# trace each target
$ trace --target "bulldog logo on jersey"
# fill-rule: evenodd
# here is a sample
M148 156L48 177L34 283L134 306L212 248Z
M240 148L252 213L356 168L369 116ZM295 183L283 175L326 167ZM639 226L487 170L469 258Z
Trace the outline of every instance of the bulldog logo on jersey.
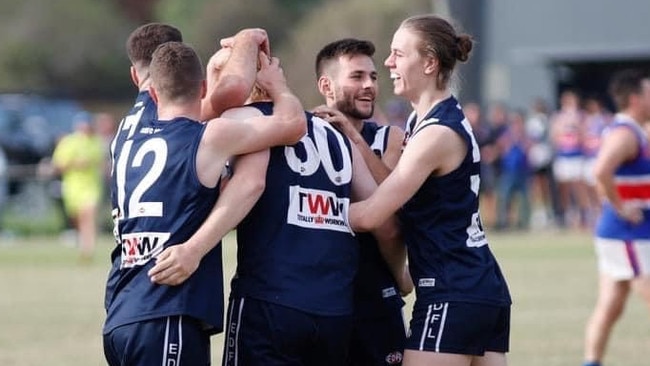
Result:
M143 265L160 253L164 249L164 245L170 237L170 233L150 232L142 232L140 233L131 233L122 235L121 245L122 243L121 269L134 267L139 265Z
M347 217L350 203L348 198L339 198L334 193L327 191L303 188L299 186L291 186L289 191L290 197L290 202L287 214L287 223L306 228L333 230L343 232L351 232L348 223Z

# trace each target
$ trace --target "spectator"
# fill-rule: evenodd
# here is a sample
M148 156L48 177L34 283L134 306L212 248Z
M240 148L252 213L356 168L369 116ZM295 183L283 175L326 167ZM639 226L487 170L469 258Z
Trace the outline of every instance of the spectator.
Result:
M104 112L95 114L95 129L102 143L102 151L104 162L102 170L102 179L103 191L102 198L100 202L100 206L110 211L110 187L111 169L110 146L116 132L117 126L117 122L114 117L114 116L109 113ZM106 224L112 227L112 222L107 220Z
M583 136L584 111L580 107L580 97L575 91L565 90L560 97L560 108L551 119L551 140L554 150L553 173L558 186L560 219L559 223L563 228L566 224L572 227L578 227L585 224L584 218L587 206L587 199L585 185L583 177L584 165L584 156L582 148Z
M601 142L601 136L605 128L611 121L612 117L604 108L601 102L595 97L590 97L585 99L585 117L583 127L583 152L585 160L583 168L583 178L585 183L587 203L586 221L587 225L591 228L599 214L601 203L600 199L597 194L595 178L593 174L593 168Z
M517 196L518 205L516 227L521 230L528 228L530 216L530 205L528 189L529 168L528 163L528 152L530 144L526 134L524 113L520 111L514 111L511 115L508 126L497 142L500 152L500 168L501 174L499 184L498 215L496 229L502 230L511 228L511 211L513 200Z
M3 220L3 216L5 209L7 199L8 189L8 178L7 180L8 172L8 164L6 156L3 150L0 147L0 234L3 229L2 224Z
M499 184L501 172L501 151L496 143L501 137L508 127L508 108L504 102L494 102L489 106L488 113L488 118L487 122L490 129L489 137L484 148L485 156L481 156L482 160L485 159L485 169L488 173L486 175L486 186L492 182L493 187L492 194L488 194L487 197L482 199L487 205L486 212L494 212L494 219L486 221L486 225L496 224L496 214L498 210L498 206L496 190Z
M463 108L466 117L472 127L473 132L480 150L481 158L480 167L481 181L479 189L481 203L481 218L484 225L490 227L496 224L497 213L496 180L496 171L494 163L499 153L494 140L493 132L487 122L483 119L480 105L473 102L468 102Z
M530 113L526 121L526 132L531 144L528 156L529 165L531 172L531 201L533 209L531 220L531 224L540 227L545 227L549 223L554 221L556 217L557 203L557 191L552 171L553 155L553 148L550 141L550 125L547 106L544 100L540 98L534 100Z
M104 166L104 159L101 139L94 133L92 117L88 112L82 112L74 117L74 132L62 138L55 148L52 159L54 165L62 177L62 197L65 210L78 233L78 242L82 261L88 261L92 258L97 234L96 219L97 207L101 197L102 187L101 173Z
M411 109L407 102L403 100L396 98L391 98L387 103L385 108L386 112L385 113L388 120L388 124L392 126L396 126L403 130L405 129L405 125L409 115L411 113Z

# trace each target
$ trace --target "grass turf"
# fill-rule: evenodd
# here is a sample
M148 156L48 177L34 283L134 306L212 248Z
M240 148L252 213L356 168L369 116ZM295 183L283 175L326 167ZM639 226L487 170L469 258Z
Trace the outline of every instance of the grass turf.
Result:
M57 237L30 237L26 238L0 239L0 364L25 366L46 364L52 366L105 365L101 342L101 327L104 319L103 302L104 285L109 265L108 255L113 244L109 237L102 237L94 261L89 264L79 263L76 249L63 246ZM497 234L488 232L488 238L506 276L513 296L510 365L542 366L568 366L581 364L584 326L596 298L596 268L590 234L546 231L541 232ZM647 311L639 297L633 294L622 318L612 334L605 365L646 366L650 356L650 321ZM234 272L235 262L234 236L230 235L225 242L225 278L229 279ZM213 336L213 364L220 365L223 336ZM405 313L408 319L413 299L412 295L407 298Z

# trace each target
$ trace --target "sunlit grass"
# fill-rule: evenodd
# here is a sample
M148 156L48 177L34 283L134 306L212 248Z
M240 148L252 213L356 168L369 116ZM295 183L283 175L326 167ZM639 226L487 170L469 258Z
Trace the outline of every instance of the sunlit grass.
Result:
M99 243L94 261L88 265L79 262L77 249L64 246L58 236L0 239L0 365L49 365L54 366L105 365L101 343L101 327L104 319L103 300L104 285L109 265L108 257L113 244L111 238L105 235ZM583 329L596 297L596 269L591 237L588 233L547 232L496 234L488 233L491 245L507 278L513 297L510 366L556 366L579 365L582 358ZM645 366L650 358L650 320L643 304L637 296L633 296L620 323L616 327L608 351L606 365ZM224 244L225 266L224 278L228 281L234 272L235 264L234 236L230 235ZM213 337L213 364L220 364L223 336ZM405 311L408 317L413 298L409 295Z

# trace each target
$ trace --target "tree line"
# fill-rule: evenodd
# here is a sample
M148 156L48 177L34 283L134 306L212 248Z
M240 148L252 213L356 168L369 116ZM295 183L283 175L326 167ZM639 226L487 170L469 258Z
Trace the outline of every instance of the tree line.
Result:
M308 105L319 101L315 85L314 59L317 52L323 45L337 38L354 37L369 39L377 45L376 59L385 96L389 95L388 78L381 65L388 52L391 35L401 19L409 15L431 11L429 0L187 0L56 0L0 0L0 92L18 92L25 91L64 95L77 99L130 100L133 95L133 88L128 73L129 62L126 56L124 46L129 33L140 24L152 21L166 22L181 28L187 43L191 44L205 61L215 50L220 38L233 34L244 27L263 27L267 30L271 39L273 53L280 57L290 83Z

